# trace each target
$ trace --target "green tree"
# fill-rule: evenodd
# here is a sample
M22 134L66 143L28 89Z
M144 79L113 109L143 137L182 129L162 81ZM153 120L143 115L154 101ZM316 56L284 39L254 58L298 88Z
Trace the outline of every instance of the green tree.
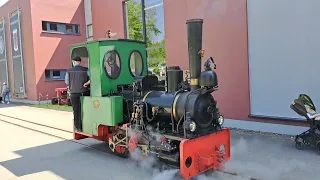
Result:
M127 2L128 16L129 38L132 39L136 40L143 41L142 24L142 22L141 3L140 3L133 0ZM162 33L161 32L156 26L156 13L155 9L150 9L146 10L146 39L147 47L153 47L162 46L166 43L164 39L162 41L158 42L152 42L152 38L157 36ZM163 48L159 48L157 49L149 50L148 53L148 63L149 67L156 67L159 65L165 65L165 49Z

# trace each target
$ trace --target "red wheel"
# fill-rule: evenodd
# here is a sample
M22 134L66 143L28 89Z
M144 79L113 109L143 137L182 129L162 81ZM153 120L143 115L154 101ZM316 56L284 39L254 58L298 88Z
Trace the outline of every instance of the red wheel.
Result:
M128 147L129 146L128 150L129 148L129 152L133 152L137 147L137 145L134 139L132 138L130 138L128 145L129 143Z
M120 157L125 158L127 158L129 156L129 152L127 148L122 146L116 146L114 151L114 155L115 154ZM112 136L116 136L120 139L123 139L125 136L125 132L122 130L115 130L112 134Z
M116 146L115 151L114 151L116 155L123 158L127 158L129 156L129 152L127 148L120 146Z

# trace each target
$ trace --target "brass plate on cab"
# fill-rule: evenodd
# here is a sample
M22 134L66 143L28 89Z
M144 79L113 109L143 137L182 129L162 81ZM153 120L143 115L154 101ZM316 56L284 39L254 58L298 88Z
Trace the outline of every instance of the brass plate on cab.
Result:
M99 108L100 107L100 103L96 100L92 102L94 103L93 104L95 108Z

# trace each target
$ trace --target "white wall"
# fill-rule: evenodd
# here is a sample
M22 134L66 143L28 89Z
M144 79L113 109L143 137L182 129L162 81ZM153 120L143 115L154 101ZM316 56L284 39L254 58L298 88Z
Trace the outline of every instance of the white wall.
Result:
M251 115L258 115L297 118L302 118L294 113L289 107L290 103L301 93L305 93L311 96L316 106L320 109L320 9L320 0L248 0L248 17L249 51L250 81Z

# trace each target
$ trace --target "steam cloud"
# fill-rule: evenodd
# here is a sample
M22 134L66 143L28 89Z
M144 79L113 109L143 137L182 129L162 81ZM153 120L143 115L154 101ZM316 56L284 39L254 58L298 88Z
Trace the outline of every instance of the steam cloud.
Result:
M244 175L263 180L282 180L319 179L316 177L320 174L310 167L315 166L306 162L310 162L308 159L314 159L316 154L296 150L294 146L293 142L274 140L265 139L260 137L250 138L250 140L241 137L231 148L231 159L226 165L226 171L231 172L238 172ZM318 164L320 161L318 159L318 163L313 160L311 162L315 164ZM241 178L244 179L249 179L247 178Z
M240 138L234 142L231 148L231 160L226 165L226 171L240 173L240 176L234 176L220 172L215 172L210 175L200 175L194 179L199 180L248 180L249 177L256 178L263 180L298 180L303 179L314 180L318 179L319 172L315 170L320 161L314 159L319 157L315 154L296 150L293 145L289 147L285 144L278 141L271 141L261 140L261 138L248 139ZM131 159L136 161L139 168L151 175L144 180L175 180L180 179L176 176L180 171L171 169L165 170L161 169L161 167L155 167L157 161L155 157L151 156L146 158L142 158L142 152L138 149L131 153ZM312 161L312 163L308 162Z

